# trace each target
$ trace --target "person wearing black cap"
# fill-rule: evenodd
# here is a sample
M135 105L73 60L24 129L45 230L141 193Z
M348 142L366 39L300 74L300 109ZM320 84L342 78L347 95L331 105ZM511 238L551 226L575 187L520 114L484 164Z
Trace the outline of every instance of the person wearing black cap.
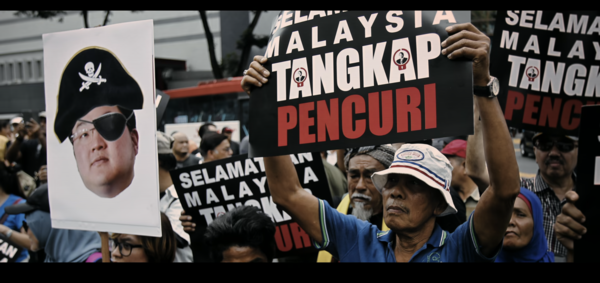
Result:
M134 164L138 149L139 135L136 128L136 120L134 110L142 109L143 95L140 86L111 51L100 47L87 47L76 53L66 66L61 79L58 94L58 107L54 127L56 136L61 144L68 138L72 145L79 173L87 189L103 198L112 198L120 194L131 184L134 177Z
M566 261L567 249L559 240L555 233L554 226L561 211L561 209L567 202L566 193L576 190L576 176L573 170L577 164L578 146L578 137L562 135L553 135L546 133L538 132L533 137L534 151L536 162L539 168L535 178L521 178L521 186L526 188L535 193L541 201L544 214L544 229L549 249L554 253L556 262L562 262Z
M48 197L48 185L44 184L34 191L25 203L16 204L5 208L6 214L19 214L24 213L26 221L24 227L30 239L31 244L29 250L36 252L43 249L46 255L44 262L101 262L101 240L98 233L91 231L60 229L54 229L51 224L50 207Z
M229 142L226 135L215 133L207 133L202 139L200 147L200 151L204 158L203 163L209 162L226 158L231 157L233 153L230 147Z

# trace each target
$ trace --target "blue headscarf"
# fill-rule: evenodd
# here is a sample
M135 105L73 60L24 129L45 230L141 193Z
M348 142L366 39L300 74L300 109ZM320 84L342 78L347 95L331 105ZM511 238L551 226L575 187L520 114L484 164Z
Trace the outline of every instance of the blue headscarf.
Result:
M26 216L27 222L32 232L38 240L40 248L44 248L46 254L46 258L45 262L83 262L92 254L101 250L101 239L97 232L90 231L59 229L55 229L51 227L51 219L49 213L38 210L36 210Z
M520 190L522 195L530 202L533 219L533 234L529 243L521 249L515 250L502 249L497 257L495 262L554 262L554 254L550 251L548 251L547 242L543 225L543 212L541 202L535 194L527 189L521 188Z

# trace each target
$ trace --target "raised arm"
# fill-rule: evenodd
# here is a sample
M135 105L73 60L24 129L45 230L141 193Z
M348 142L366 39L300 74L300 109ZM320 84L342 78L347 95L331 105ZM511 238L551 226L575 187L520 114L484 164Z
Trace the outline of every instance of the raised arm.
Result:
M319 204L317 198L303 189L298 178L297 173L289 155L283 155L285 156L269 157L264 157L265 170L270 191L274 202L283 207L300 225L308 234L311 238L319 243L323 243L323 238L321 233L319 217ZM250 95L252 88L259 87L268 82L269 71L261 65L267 62L267 58L260 56L255 56L244 76L241 83L242 88Z
M483 146L483 140L481 130L481 125L479 109L475 100L474 102L473 108L474 118L474 134L468 136L467 145L467 150L465 163L466 167L466 173L478 187L480 195L489 187L489 177L485 160Z
M492 257L501 244L510 219L515 200L520 191L519 173L511 138L501 109L497 98L491 98L475 96L475 100L478 106L481 116L484 152L490 180L490 184L486 191L481 197L473 216L475 234L484 256ZM489 57L490 39L470 23L454 25L446 29L451 35L442 44L442 54L447 55L449 59L467 58L473 61L473 81L475 86L486 86L491 80L489 72Z
M321 232L319 217L319 206L318 199L308 192L303 189L298 178L297 173L289 155L273 157L265 157L264 162L268 185L274 202L283 207L300 225L308 234L310 237L318 243L323 243L323 238Z

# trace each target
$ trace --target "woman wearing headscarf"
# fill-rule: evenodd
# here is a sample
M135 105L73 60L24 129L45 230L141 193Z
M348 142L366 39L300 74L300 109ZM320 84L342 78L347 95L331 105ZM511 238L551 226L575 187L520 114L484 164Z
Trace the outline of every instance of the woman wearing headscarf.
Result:
M515 201L512 217L506 231L503 243L503 247L495 261L498 262L554 262L554 254L548 250L543 224L543 213L541 203L538 197L533 192L521 187L521 191Z

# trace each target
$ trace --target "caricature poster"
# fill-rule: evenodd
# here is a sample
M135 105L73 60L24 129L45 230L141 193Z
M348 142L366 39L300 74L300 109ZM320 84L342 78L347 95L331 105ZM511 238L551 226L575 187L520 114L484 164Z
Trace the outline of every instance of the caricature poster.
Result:
M154 37L152 20L147 20L43 35L45 88L47 119L47 137L49 198L53 228L101 231L161 237L157 164L155 91L154 76Z

